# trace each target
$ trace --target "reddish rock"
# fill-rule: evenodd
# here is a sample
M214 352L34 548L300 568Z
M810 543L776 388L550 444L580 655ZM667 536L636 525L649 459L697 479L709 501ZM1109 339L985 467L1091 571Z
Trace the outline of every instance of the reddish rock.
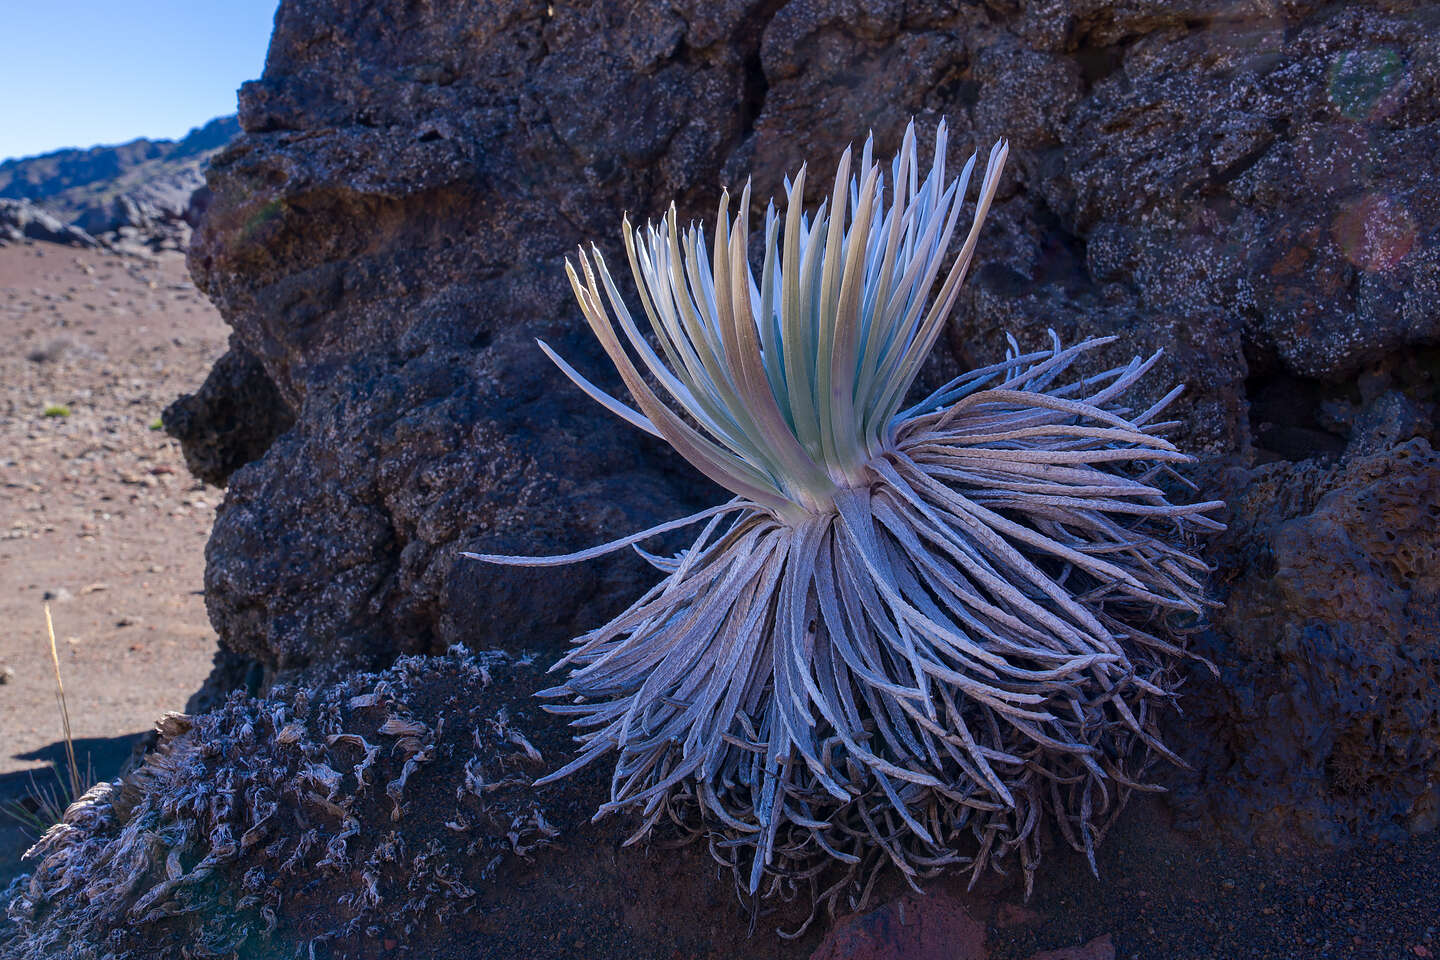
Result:
M1107 933L1079 946L1043 951L1032 956L1029 960L1115 960L1116 954L1111 935Z
M987 960L984 925L972 918L959 901L937 893L926 897L907 895L867 913L852 915L839 921L821 943L810 960Z
M994 917L993 923L997 928L1005 930L1038 924L1043 918L1034 910L1022 904L1008 902L999 904Z

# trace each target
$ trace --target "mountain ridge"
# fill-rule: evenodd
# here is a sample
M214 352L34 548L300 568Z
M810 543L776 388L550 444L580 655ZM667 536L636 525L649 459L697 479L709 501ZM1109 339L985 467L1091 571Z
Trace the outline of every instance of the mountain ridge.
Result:
M117 180L139 167L159 162L178 165L206 159L239 132L238 119L233 114L213 119L192 129L184 136L176 140L137 138L123 143L82 148L64 148L36 155L0 161L0 198L26 200L52 207L57 200L64 204L68 195L102 182Z
M22 235L59 242L93 243L87 236L138 241L153 248L164 244L180 250L188 243L188 228L196 217L191 198L205 185L205 169L210 157L240 132L236 115L215 118L175 140L138 138L121 144L62 149L43 154L0 162L0 204L4 205L9 240Z

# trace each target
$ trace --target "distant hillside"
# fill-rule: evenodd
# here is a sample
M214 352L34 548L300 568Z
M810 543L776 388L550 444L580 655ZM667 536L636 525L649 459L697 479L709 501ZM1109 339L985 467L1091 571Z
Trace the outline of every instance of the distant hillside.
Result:
M182 216L192 192L203 184L204 162L240 131L234 115L213 120L177 141L139 139L120 145L64 150L0 163L0 199L30 200L64 220L94 230L102 225L82 222L99 216L98 211L112 209L117 198L127 197L161 217Z

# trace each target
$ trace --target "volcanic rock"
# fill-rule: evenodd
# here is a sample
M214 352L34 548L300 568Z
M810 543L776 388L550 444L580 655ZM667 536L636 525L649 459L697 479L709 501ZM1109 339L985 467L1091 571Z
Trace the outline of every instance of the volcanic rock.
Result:
M804 158L822 161L871 128L886 151L912 114L926 131L948 116L956 165L974 145L1008 133L1014 160L958 317L926 377L998 358L1007 332L1033 345L1052 327L1066 340L1115 333L1124 352L1167 351L1154 391L1187 381L1177 436L1240 501L1227 543L1269 542L1272 525L1242 490L1322 475L1344 450L1375 456L1434 427L1435 393L1424 363L1388 400L1352 397L1354 380L1377 376L1440 340L1430 289L1436 282L1437 163L1427 150L1440 122L1436 38L1424 10L1292 4L1272 15L1206 2L1138 8L1096 2L955 9L946 4L728 3L386 10L336 0L282 5L265 76L241 91L242 137L211 165L211 205L190 252L193 270L298 419L259 459L234 473L208 550L207 599L223 646L274 674L322 662L379 665L401 652L438 651L454 643L525 643L550 651L636 596L650 575L625 558L545 573L479 566L456 559L460 551L557 554L714 502L719 494L666 452L585 400L540 356L531 339L541 335L602 385L617 386L572 306L560 263L576 243L597 239L613 261L619 213L643 220L677 196L683 217L709 217L719 185L752 170L762 199ZM1277 643L1305 620L1293 604L1264 627L1219 615L1210 659L1233 665L1253 643ZM1281 780L1244 777L1258 809L1279 790L1335 807L1332 824L1354 820L1350 801ZM1222 586L1250 574L1240 555L1222 543L1214 553ZM1434 635L1414 605L1396 613L1405 629ZM1249 475L1250 465L1284 458L1297 466ZM1216 724L1241 722L1217 704Z
M532 344L539 335L605 388L619 386L574 308L561 265L576 244L595 240L614 264L621 213L643 222L677 198L681 218L712 218L719 187L754 171L757 218L785 172L812 161L811 203L826 189L824 165L872 127L883 155L914 115L924 139L948 116L955 169L975 146L1009 134L1012 161L960 309L924 379L1000 357L1007 331L1027 345L1114 333L1112 360L1164 348L1156 392L1186 381L1174 437L1203 457L1192 479L1231 502L1230 531L1209 546L1219 609L1195 639L1221 679L1197 665L1170 735L1195 772L1171 777L1176 813L1190 826L1340 846L1434 829L1438 818L1436 542L1440 222L1440 25L1432 5L1055 0L966 5L835 0L449 5L283 0L264 76L241 91L242 136L211 161L209 204L189 250L192 272L235 329L232 355L189 427L197 464L230 482L207 552L207 603L226 655L223 676L264 676L269 695L193 719L209 739L278 737L291 716L321 723L292 698L411 653L439 655L453 644L549 657L649 586L653 574L628 557L543 572L475 566L458 553L565 553L717 501L721 495L662 447L608 416L567 383ZM236 823L193 852L226 856L205 896L256 896L233 926L208 928L205 911L155 919L171 938L248 936L278 875ZM467 889L490 890L440 828L462 783L457 752L396 831L411 857L434 840ZM218 759L140 790L166 837L209 838L215 816L165 799L236 764ZM59 902L61 859L36 871L40 892L16 901L30 941L102 928ZM289 946L356 928L364 886L338 915L309 915L304 893L271 933ZM96 863L129 821L102 797L91 824L49 854ZM256 363L295 421L240 432L225 420L258 385ZM322 823L327 846L344 830L281 789L286 843ZM412 921L398 888L371 921L381 933ZM687 930L701 896L685 886L687 914L654 919L657 940ZM111 887L84 910L132 910L142 887ZM267 746L256 762L299 773L300 756ZM304 758L352 780L326 744ZM385 833L348 843L378 857ZM436 730L439 706L407 715ZM587 873L584 897L613 892ZM158 849L135 861L139 870L159 870ZM493 930L526 928L502 911ZM316 795L338 802L321 770ZM598 858L593 836L570 849Z
M44 210L27 201L0 199L0 244L18 242L26 240L38 240L67 245L89 247L98 245L96 240L81 228L67 225Z
M181 442L187 466L193 475L220 488L226 485L231 474L240 467L259 458L277 437L292 427L295 418L261 364L245 348L235 346L222 356L198 391L178 398L165 410L161 420L167 432Z
M1200 650L1222 668L1218 682L1198 675L1181 702L1188 717L1174 727L1200 773L1176 793L1179 809L1198 822L1230 824L1273 841L1341 846L1389 840L1436 829L1440 800L1435 777L1440 761L1440 458L1425 439L1412 439L1393 448L1326 468L1312 462L1274 462L1249 473L1230 499L1236 522L1216 548L1218 597L1225 602Z

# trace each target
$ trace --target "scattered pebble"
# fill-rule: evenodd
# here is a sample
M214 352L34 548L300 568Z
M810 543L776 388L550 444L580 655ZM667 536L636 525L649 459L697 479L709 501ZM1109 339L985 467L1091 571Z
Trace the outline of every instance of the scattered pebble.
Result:
M50 247L54 255L36 259L37 248L0 247L0 419L0 624L0 662L0 726L7 747L0 755L0 804L7 802L36 763L24 756L48 749L58 736L54 672L41 604L51 603L60 661L75 737L103 741L144 728L166 710L179 710L208 675L216 644L200 595L204 541L213 522L215 494L193 487L175 439L149 427L178 395L197 389L226 347L227 327L187 281L182 255L168 252L153 259ZM0 815L0 890L24 849ZM171 513L184 499L192 503L179 518Z

